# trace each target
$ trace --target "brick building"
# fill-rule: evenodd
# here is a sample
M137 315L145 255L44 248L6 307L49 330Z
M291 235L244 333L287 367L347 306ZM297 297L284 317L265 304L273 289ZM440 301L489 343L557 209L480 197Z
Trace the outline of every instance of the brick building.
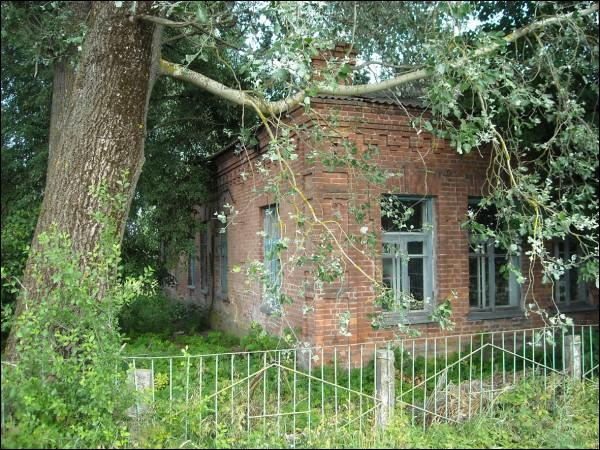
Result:
M470 246L468 234L461 226L469 210L485 192L489 154L476 151L460 156L448 143L414 127L410 119L426 113L416 100L398 99L389 93L355 98L324 96L313 98L309 115L302 106L288 113L282 123L297 126L291 136L296 156L288 160L298 186L320 220L325 221L349 258L342 257L343 280L315 287L315 274L310 265L297 267L284 261L302 246L318 248L314 236L298 244L298 211L311 218L310 207L295 193L280 201L271 193L262 191L280 170L278 161L265 161L263 156L268 150L268 135L264 127L257 132L258 145L243 151L233 143L213 157L217 175L213 203L198 206L198 219L207 226L197 237L195 254L182 259L174 274L177 281L170 294L207 308L214 327L242 334L254 320L275 334L289 327L295 330L298 338L316 345L349 344L390 339L397 328L373 328L373 315L382 312L373 302L375 294L371 277L393 289L397 297L409 293L415 301L403 320L430 337L445 334L429 317L434 306L452 296L452 320L456 323L453 334L488 330L522 328L542 325L539 315L526 313L526 305L534 301L552 311L554 302L577 323L598 323L597 289L578 283L575 272L568 273L554 285L542 283L540 270L533 268L534 280L525 269L526 283L518 284L513 274L505 278L499 269L508 260L492 243ZM278 288L294 302L284 307L285 319L273 315L263 286L248 280L244 264L253 260L263 261L274 277L281 268ZM381 185L373 184L350 165L332 167L319 158L313 158L315 147L342 156L350 147L367 165L389 170L394 174ZM381 210L387 203L414 211L407 228L399 229ZM347 235L363 236L375 230L377 257L369 256L343 238ZM214 215L229 204L239 212L223 234L218 231L222 225ZM285 236L292 237L281 261L268 258L269 249ZM577 251L572 242L549 243L556 255L567 256ZM399 322L401 316L391 307L380 315L388 326ZM512 257L512 263L528 269L529 259ZM355 210L358 204L368 205L358 222ZM320 127L320 139L315 139L315 127ZM289 189L289 180L277 181Z

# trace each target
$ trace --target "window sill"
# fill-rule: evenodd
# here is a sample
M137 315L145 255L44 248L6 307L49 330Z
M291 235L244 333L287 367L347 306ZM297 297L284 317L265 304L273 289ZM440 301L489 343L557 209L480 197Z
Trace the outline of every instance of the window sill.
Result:
M403 318L399 312L383 312L383 322L385 326L394 326L400 324L417 324L432 323L431 315L431 311L419 311L417 312L409 312Z
M490 320L496 319L513 318L524 318L524 313L520 308L516 309L512 308L510 309L501 309L493 311L470 311L467 316L467 321Z
M228 294L218 293L216 295L216 299L225 303L230 303L229 296Z
M558 308L561 313L574 312L590 312L598 310L598 307L599 306L584 302L578 302L567 305L558 305Z

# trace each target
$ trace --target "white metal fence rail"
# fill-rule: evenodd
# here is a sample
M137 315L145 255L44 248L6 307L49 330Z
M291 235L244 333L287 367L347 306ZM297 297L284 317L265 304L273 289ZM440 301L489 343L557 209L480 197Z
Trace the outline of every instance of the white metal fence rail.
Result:
M293 440L297 434L328 424L335 428L354 426L360 431L386 421L391 414L408 414L412 423L426 425L435 421L457 422L467 419L489 407L497 396L525 377L541 378L545 382L553 374L563 374L590 379L598 377L598 325L572 326L567 330L540 328L437 337L428 337L352 345L198 355L168 356L131 356L123 359L133 371L147 371L149 383L143 387L138 382L135 389L147 391L147 405L154 405L154 413L161 413L159 404L171 410L177 405L185 404L184 437L198 429L232 433L259 431L288 436ZM380 358L374 357L380 351Z
M460 422L490 408L497 396L525 378L542 380L544 384L566 376L589 379L598 378L598 325L578 325L566 329L542 328L396 340L387 342L199 355L158 356L144 355L124 357L122 370L126 370L137 393L135 406L128 411L133 422L160 421L183 439L200 439L208 437L260 433L266 436L281 436L295 446L296 439L316 429L332 429L351 428L360 433L384 424L395 414L406 414L413 424L425 427L434 422ZM5 420L5 395L2 395L2 425ZM10 368L3 363L2 372Z

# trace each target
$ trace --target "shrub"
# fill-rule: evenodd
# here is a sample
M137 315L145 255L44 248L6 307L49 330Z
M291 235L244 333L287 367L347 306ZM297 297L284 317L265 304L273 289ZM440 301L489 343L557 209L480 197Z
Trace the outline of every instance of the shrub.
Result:
M19 292L27 307L15 321L17 342L16 349L17 361L13 364L3 364L2 391L6 420L2 437L2 447L32 448L97 447L123 447L127 445L128 435L125 413L128 399L132 402L135 397L128 395L125 371L119 370L121 339L116 316L124 305L153 286L149 270L139 278L123 278L120 274L120 247L116 241L116 228L107 217L100 213L94 216L103 227L100 242L95 251L85 255L75 254L70 237L54 228L49 233L38 235L39 248L32 254L32 274L37 291L35 301L28 301L28 291ZM104 187L98 195L108 195ZM83 256L87 263L81 264Z
M248 334L244 335L240 340L240 345L244 351L253 351L277 348L277 339L266 332L260 324L256 322L252 322Z
M157 293L152 295L138 295L132 301L124 307L119 316L119 323L123 332L131 336L143 333L154 333L165 336L170 335L177 331L182 331L189 335L208 328L205 315L194 305L186 305L170 299L163 293Z

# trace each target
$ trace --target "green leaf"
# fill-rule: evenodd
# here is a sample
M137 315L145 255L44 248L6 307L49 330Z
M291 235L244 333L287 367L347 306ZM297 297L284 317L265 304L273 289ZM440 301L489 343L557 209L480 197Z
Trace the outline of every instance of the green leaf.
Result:
M197 2L196 17L199 23L206 23L207 21L207 15L204 7L203 2Z

